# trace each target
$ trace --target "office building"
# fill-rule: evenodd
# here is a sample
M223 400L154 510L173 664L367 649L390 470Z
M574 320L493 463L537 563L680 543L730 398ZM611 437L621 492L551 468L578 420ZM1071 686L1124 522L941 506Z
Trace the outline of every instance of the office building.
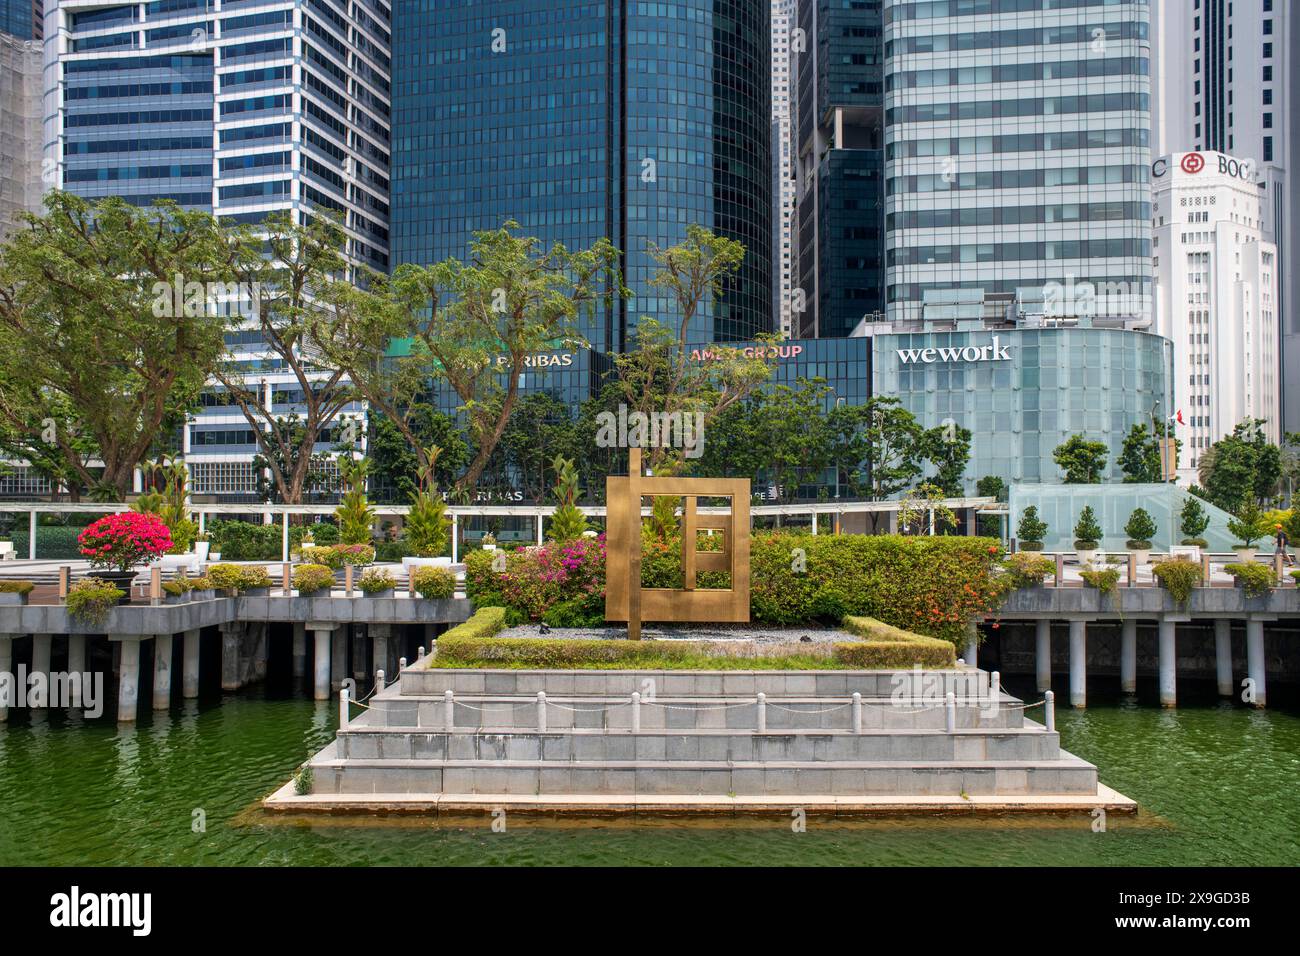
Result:
M1273 443L1280 440L1281 394L1278 347L1278 253L1266 226L1266 191L1253 164L1216 152L1187 152L1158 158L1153 165L1154 264L1156 280L1156 330L1174 344L1173 409L1176 419L1175 436L1182 440L1178 474L1185 484L1195 483L1197 466L1204 451L1246 419L1264 419L1264 433Z
M22 214L39 212L43 189L42 178L42 47L38 41L24 40L0 31L0 239L20 225Z
M44 33L44 10L45 0L0 0L0 33L7 34L20 40L42 40Z
M656 268L648 249L678 244L692 222L744 244L747 254L739 274L718 303L709 303L694 320L691 338L745 340L773 326L770 6L750 0L675 0L657 3L556 0L502 0L493 4L446 2L397 4L394 11L394 262L424 264L465 255L472 233L516 220L525 234L579 250L606 236L623 254L625 280L634 297L584 317L582 331L598 351L621 351L641 315L676 325L676 303L648 283Z
M791 60L790 40L794 26L795 0L772 0L772 99L773 215L773 299L777 320L776 328L784 336L792 335L792 287L793 241L792 230L795 194L793 163L792 111Z

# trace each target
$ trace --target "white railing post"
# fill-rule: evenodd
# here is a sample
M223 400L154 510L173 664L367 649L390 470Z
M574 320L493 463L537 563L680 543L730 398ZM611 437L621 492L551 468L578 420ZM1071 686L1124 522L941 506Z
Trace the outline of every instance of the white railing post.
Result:
M859 734L863 733L862 706L861 692L854 692L852 696L852 724L854 733Z
M422 644L417 649L417 661L422 660L425 656L425 650Z
M1054 693L1050 690L1045 693L1045 729L1049 732L1055 732L1055 714Z
M407 665L407 658L403 657L399 657L399 671L406 669Z
M444 692L444 722L446 731L451 731L454 727L454 695L453 690L449 689Z
M376 693L383 690L386 686L385 679L385 674L383 670L376 670L375 687Z
M954 734L956 729L956 700L954 692L950 691L946 695L946 732L949 734Z
M339 696L339 729L346 729L349 722L349 692L346 686L340 689Z
M547 731L546 710L546 695L544 691L537 692L537 729L539 733L544 733Z
M633 692L631 696L631 704L632 708L631 723L633 733L640 733L641 729L641 696L639 692Z
M995 704L999 702L1000 698L1000 671L993 671L990 676L989 687L989 696L991 701Z
M757 709L757 730L760 734L766 732L766 696L764 692L759 692L756 699Z

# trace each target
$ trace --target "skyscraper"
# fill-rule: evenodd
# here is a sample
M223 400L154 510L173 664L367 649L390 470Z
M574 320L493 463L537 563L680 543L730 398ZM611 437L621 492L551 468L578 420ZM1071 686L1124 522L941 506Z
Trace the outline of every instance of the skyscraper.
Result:
M881 46L881 0L864 0L851 4L820 0L799 0L797 30L791 44L797 77L796 124L796 193L797 251L794 323L799 337L847 336L864 317L884 309L883 276L883 52Z
M44 32L44 0L0 0L0 33L6 33L21 40L42 40Z
M650 242L664 248L679 242L692 222L742 242L747 252L742 270L719 303L705 309L689 332L693 340L745 340L772 328L772 206L769 5L748 0L675 0L651 4L620 0L504 0L486 5L465 0L399 4L394 11L394 262L427 263L465 255L471 233L517 220L526 234L580 249L606 236L624 253L625 282L636 296L588 320L583 331L598 351L621 350L641 314L673 323L676 305L648 283L656 267L647 252Z
M947 0L922 3L884 0L887 295L891 320L919 319L926 301L947 309L954 296L1032 300L1049 284L1091 283L1121 290L1138 314L1151 293L1148 5L1144 0L1104 4L1060 3L1049 0Z
M1300 154L1300 123L1293 116L1300 93L1300 18L1293 3L1272 0L1152 0L1153 115L1154 155L1204 150L1229 154L1250 164L1263 192L1265 227L1277 244L1279 263L1279 373L1283 388L1283 426L1288 430L1300 430L1300 263L1300 217L1293 183Z
M60 187L91 199L115 195L142 206L161 198L254 225L274 211L289 211L300 224L324 209L341 216L350 261L386 270L389 264L390 13L384 0L278 0L268 3L173 0L107 5L101 0L60 0L48 22L45 127L46 161L57 160ZM205 409L185 428L182 445L197 493L248 496L256 490L255 437L246 418L213 387L205 396ZM256 381L265 406L276 416L290 416L301 402L298 379L270 352L257 327L251 326L227 334L232 355Z
M795 192L791 116L792 87L790 41L796 10L795 0L772 0L772 147L774 186L773 290L779 331L788 337L792 332L792 294L793 237L792 232Z
M20 40L0 31L0 239L17 226L23 213L39 211L42 192L42 154L41 135L42 71L43 57L40 42Z

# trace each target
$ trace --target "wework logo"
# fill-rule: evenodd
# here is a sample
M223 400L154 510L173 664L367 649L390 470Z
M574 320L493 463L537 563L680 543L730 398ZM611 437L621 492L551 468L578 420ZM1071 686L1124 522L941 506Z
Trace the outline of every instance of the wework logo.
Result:
M902 364L932 364L936 362L981 362L1011 360L1009 347L1000 345L999 336L993 336L992 344L984 346L946 347L936 347L917 349L902 349L896 350Z

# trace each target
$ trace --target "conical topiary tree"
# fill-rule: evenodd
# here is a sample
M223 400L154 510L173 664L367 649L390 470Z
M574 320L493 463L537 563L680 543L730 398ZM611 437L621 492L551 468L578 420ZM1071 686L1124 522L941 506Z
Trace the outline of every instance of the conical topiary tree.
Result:
M1149 551L1151 547L1151 540L1158 532L1158 528L1154 520L1146 510L1139 507L1132 512L1124 529L1128 538L1127 547L1132 550L1143 551Z
M1048 531L1048 525L1039 518L1037 506L1030 505L1024 509L1017 527L1017 542L1021 550L1030 551L1041 551L1043 541Z
M1074 528L1075 539L1074 543L1076 550L1087 551L1095 550L1103 537L1104 533L1096 518L1094 510L1091 506L1085 506L1080 515Z
M1185 502L1180 514L1180 525L1183 537L1181 543L1185 545L1208 546L1203 536L1209 525L1210 519L1208 514L1197 498L1189 497Z

